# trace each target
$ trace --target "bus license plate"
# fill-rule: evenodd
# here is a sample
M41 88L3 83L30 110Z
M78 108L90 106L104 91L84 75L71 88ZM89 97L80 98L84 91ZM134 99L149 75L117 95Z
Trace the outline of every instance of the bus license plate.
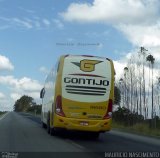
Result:
M80 125L84 126L88 126L88 122L80 122Z

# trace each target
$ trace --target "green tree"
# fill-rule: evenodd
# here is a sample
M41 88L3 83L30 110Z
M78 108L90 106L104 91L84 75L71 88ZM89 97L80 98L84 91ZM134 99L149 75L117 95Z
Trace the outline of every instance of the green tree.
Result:
M14 111L20 112L21 111L27 111L29 108L30 107L36 103L33 102L33 98L29 96L23 95L22 97L15 102L14 107Z

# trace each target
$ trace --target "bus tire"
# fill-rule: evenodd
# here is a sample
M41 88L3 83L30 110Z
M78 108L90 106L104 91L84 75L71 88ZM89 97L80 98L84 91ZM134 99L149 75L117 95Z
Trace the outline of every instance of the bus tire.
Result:
M98 139L100 135L100 133L99 132L96 132L92 133L92 136L94 139Z
M50 128L50 134L51 136L55 136L56 134L56 132L55 128Z
M42 128L46 128L46 124L42 122L41 121Z
M50 134L50 128L51 130L50 125L50 118L48 118L47 121L47 133Z

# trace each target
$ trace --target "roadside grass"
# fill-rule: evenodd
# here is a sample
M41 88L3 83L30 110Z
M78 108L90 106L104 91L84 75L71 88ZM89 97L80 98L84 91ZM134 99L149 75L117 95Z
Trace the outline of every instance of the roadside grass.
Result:
M0 118L4 113L5 115L6 111L2 112L1 110L0 113Z
M150 125L146 123L138 123L132 126L126 126L120 123L116 122L113 120L112 124L112 128L118 130L125 131L131 133L139 134L147 136L151 136L155 137L160 138L160 129L152 129L148 126Z

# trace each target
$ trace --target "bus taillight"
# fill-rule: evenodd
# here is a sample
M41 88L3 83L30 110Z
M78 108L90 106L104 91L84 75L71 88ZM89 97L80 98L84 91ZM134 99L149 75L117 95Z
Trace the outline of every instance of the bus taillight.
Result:
M109 99L108 105L108 109L104 117L102 118L104 119L108 119L112 117L112 99Z
M61 116L65 117L65 115L62 109L62 98L59 94L56 99L56 114L60 115Z

